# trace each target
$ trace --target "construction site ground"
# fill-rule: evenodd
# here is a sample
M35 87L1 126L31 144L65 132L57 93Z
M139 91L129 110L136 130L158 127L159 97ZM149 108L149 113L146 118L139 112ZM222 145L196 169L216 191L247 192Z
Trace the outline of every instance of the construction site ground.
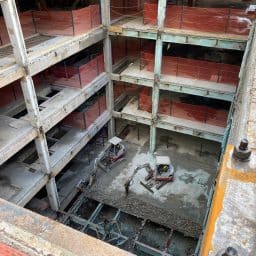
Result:
M137 166L150 162L152 165L152 157L148 152L149 144L148 137L149 129L145 126L129 126L129 131L124 137L124 143L127 148L126 160L117 165L110 171L106 173L99 169L95 183L90 188L86 187L86 195L93 199L118 208L123 211L141 218L148 219L155 222L178 231L187 236L197 237L201 234L204 219L207 209L207 202L211 188L217 173L217 162L220 149L220 144L204 140L194 137L170 132L162 130L158 130L157 151L158 155L169 156L175 168L174 181L165 185L159 190L153 188L154 194L140 184L140 180L144 182L147 172L145 169L140 170L134 177L130 187L128 195L126 195L124 184L132 175Z

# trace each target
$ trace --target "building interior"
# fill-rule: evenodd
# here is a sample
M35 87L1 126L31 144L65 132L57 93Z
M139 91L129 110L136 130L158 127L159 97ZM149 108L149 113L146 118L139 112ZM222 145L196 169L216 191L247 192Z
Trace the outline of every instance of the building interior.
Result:
M0 255L75 255L204 256L256 256L256 117L255 113L256 101L256 1L244 0L47 0L26 1L17 0L0 0L0 234Z

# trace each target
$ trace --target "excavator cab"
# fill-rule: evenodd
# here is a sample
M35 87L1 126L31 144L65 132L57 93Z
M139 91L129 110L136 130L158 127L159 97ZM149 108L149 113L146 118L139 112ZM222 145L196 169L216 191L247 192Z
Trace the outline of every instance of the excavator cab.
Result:
M156 156L156 164L155 173L155 177L154 177L156 181L172 181L173 179L174 173L174 169L172 165L169 157L167 156Z
M122 139L121 139L117 137L114 137L109 140L109 142L110 146L108 150L108 157L112 159L112 161L115 161L124 156L126 149L125 151L125 147L122 143Z

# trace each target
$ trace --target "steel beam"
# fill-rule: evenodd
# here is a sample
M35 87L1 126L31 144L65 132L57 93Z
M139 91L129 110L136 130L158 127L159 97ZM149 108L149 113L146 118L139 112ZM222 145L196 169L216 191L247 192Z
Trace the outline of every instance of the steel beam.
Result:
M87 199L83 193L67 213L63 212L64 216L63 221L67 226L70 220L83 227L80 231L85 233L89 230L95 231L99 235L99 238L109 243L114 244L114 241L116 241L116 246L119 246L131 240L133 244L132 248L136 248L149 255L156 256L172 256L167 251L169 247L168 244L164 250L157 249L142 242L138 241L141 234L146 223L146 220L142 220L142 223L138 231L133 239L122 234L120 230L110 230L110 234L114 236L108 240L106 238L106 233L102 224L103 223L95 223L96 216L98 216L104 205L105 204L99 203L97 207L88 219L84 219L77 215L77 210L81 207L81 203L86 203ZM114 218L110 221L116 222L120 216L121 212L118 208ZM120 240L122 241L117 241Z
M40 118L40 114L39 110L33 81L28 69L28 64L29 62L24 39L23 35L15 2L14 0L6 0L1 3L2 8L10 40L14 50L14 54L17 64L21 66L24 70L25 75L21 80L21 84L23 93L25 100L26 105L30 118L31 123L37 130L38 135L36 139L36 146L41 165L42 171L49 175L50 175L51 171L48 148L45 136ZM56 211L59 207L57 190L56 185L51 179L47 187L48 194L52 209Z
M111 40L109 35L107 35L107 36L104 40L104 45L103 49L104 53L104 58L105 72L107 73L108 77L108 84L106 87L106 97L107 109L111 114L114 109L114 100L113 87L113 83L111 79L111 75L113 68L112 57L112 53ZM102 23L105 28L109 28L111 20L110 15L110 0L101 0L101 9ZM115 131L115 127L114 118L111 118L108 125L108 134L109 138L113 138Z
M157 134L156 121L158 117L159 96L160 88L160 81L162 62L162 57L163 43L161 35L161 31L163 30L164 23L166 11L166 0L159 0L158 3L158 23L157 32L158 36L156 42L155 55L154 76L154 83L152 91L152 123L150 127L150 153L154 153L156 146L156 140Z

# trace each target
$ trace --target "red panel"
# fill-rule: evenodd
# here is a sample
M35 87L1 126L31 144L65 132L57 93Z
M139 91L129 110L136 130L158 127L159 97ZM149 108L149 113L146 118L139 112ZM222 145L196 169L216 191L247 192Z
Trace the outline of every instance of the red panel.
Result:
M240 10L225 8L203 8L184 6L180 6L168 5L166 11L166 15L165 26L170 28L179 29L179 28L187 30L202 31L216 33L227 33L243 35L248 35L250 28L252 24L253 14L247 14L245 10ZM149 24L156 25L157 21L157 3L144 3L144 23Z
M5 106L13 101L15 101L15 97L14 90L12 85L7 85L9 86L6 86L0 89L0 107L4 107Z
M124 10L123 6L124 8L123 1L117 0L111 0L110 2L111 6L110 10L111 20L117 19L118 18L124 15L125 9Z
M170 115L171 113L171 101L168 99L160 99L159 104L159 111L158 109L159 114Z
M140 92L139 97L139 109L144 111L151 112L152 112L152 97L150 95L151 91L150 88L144 87L143 87Z
M204 122L206 121L206 107L201 105L195 105L184 103L173 101L172 106L172 111L171 115L179 118L191 120L191 121Z
M167 6L166 11L166 13L165 26L171 28L177 29L181 28L181 22L182 6Z
M21 24L24 37L28 37L36 33L36 32L33 20L32 11L28 11L20 13L19 14L20 22ZM1 41L3 45L11 43L10 42L10 41L7 29L5 23L4 18L2 17L0 17L0 35Z
M101 114L105 111L106 111L107 108L106 103L106 95L104 94L105 95L101 95L99 98L99 102L100 114Z
M53 84L57 85L64 86L72 87L81 88L79 69L80 68L75 67L60 65L54 65L50 70L51 72L49 78Z
M154 60L149 60L148 62L147 60L147 66L146 64L147 71L154 72Z
M17 100L23 97L23 93L21 87L21 85L19 81L17 81L13 83L12 84L14 92L15 98Z
M162 74L172 75L176 76L177 74L178 62L178 58L174 57L167 56L163 56L162 70Z
M104 58L103 54L99 54L101 55L97 56L98 68L98 74L100 74L104 72L105 71L104 64Z
M145 111L151 113L152 111L152 104L150 104L150 100L149 99L147 103L139 102L139 110Z
M79 88L83 88L86 86L99 75L98 70L102 72L102 60L103 56L99 55L94 58L88 62L84 64L80 64L86 61L86 59L80 61L75 63L70 66L64 65L66 64L61 64L53 66L50 70L50 74L47 75L47 76L53 84L63 86L74 87Z
M114 87L113 85L114 95L114 99L116 99L120 96L125 92L125 87L123 83L121 83L115 82Z
M33 12L34 16L34 20L36 25L36 28L37 32L46 35L74 35L72 17L72 12L70 11L35 11Z
M151 88L146 87L142 87L144 88L141 88L140 93L140 95L145 95L150 96L151 92Z
M207 114L207 118L206 123L209 124L222 127L226 127L227 123L228 113L228 111L222 110L217 110L210 108L208 108Z
M98 5L93 5L89 6L91 7L91 12L92 24L92 28L99 26L101 23L100 10L100 6Z
M28 37L36 33L36 32L33 19L32 11L27 11L19 14L22 29L24 37Z
M179 63L178 64L177 76L188 78L193 78L195 79L199 77L199 68L196 66L188 65L184 64L181 62Z
M144 51L142 52L141 53L140 63L141 69L145 69L143 68L147 67L147 70L152 71L153 71L154 67L154 55L152 50L152 54L151 52Z
M91 60L86 64L85 64L79 68L81 80L81 84L83 88L84 87L87 85L97 77L98 73L97 62L97 58L95 58Z
M219 82L233 85L237 86L239 82L239 75L240 67L238 66L226 64L220 64Z
M91 29L92 27L92 19L91 10L91 6L89 6L78 10L74 10L72 11L74 26L74 35L78 35L83 33Z
M144 24L149 24L156 25L157 23L157 11L158 5L154 3L144 3Z
M76 10L70 11L63 11L59 10L55 11L54 10L48 11L33 11L37 32L46 35L78 35L84 33L92 28L97 26L101 24L99 5L90 5L90 6Z
M15 249L5 244L1 243L0 244L0 255L3 256L26 256L28 255Z
M125 90L128 94L133 95L137 94L139 89L140 88L136 85L130 84L126 84L125 86Z
M80 129L86 129L86 125L84 117L84 113L82 112L72 112L71 114L66 117L63 121L63 124L66 125L74 127Z
M134 15L139 16L137 15L141 13L142 5L142 0L125 0L125 5L127 8L125 10L125 14L128 15Z
M227 29L227 33L242 35L248 35L252 24L253 15L251 14L247 14L245 10L234 9L230 9L230 17Z
M126 38L122 37L115 37L112 41L112 51L113 63L115 63L122 59L126 56Z
M127 41L127 55L130 56L139 56L140 52L140 40L139 40L135 38L128 38Z
M86 128L87 128L98 118L100 114L99 101L96 101L86 109L84 113L85 120L86 124Z
M142 41L142 48L145 52L152 53L152 55L155 51L155 41L151 40L145 40L147 41Z

